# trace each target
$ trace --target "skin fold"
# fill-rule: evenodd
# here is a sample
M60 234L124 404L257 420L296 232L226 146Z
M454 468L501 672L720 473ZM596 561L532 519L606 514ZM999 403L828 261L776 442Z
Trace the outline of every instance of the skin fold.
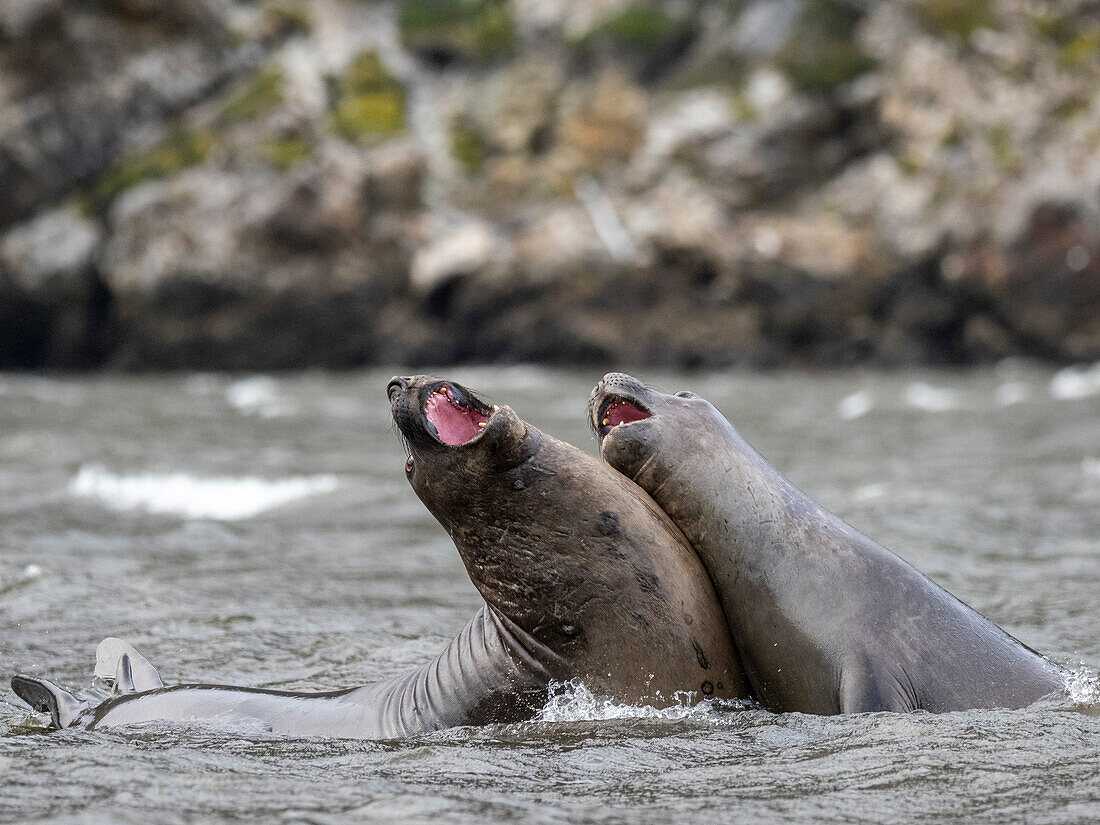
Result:
M590 419L600 438L603 459L648 492L688 537L718 590L741 661L755 697L770 709L820 714L924 710L937 712L989 707L1018 708L1064 690L1064 672L918 572L914 567L813 502L757 453L712 404L690 392L665 395L622 373L605 375L590 397Z
M465 387L426 376L393 379L387 388L394 420L411 453L405 471L414 490L452 538L485 604L440 655L408 674L352 689L327 693L300 693L203 684L162 687L155 669L123 641L106 639L96 673L115 673L116 695L93 708L41 677L14 676L12 688L37 710L50 713L55 727L104 728L158 721L203 722L220 726L255 726L283 735L367 738L396 738L453 726L513 722L531 718L545 705L551 683L579 679L595 694L626 702L662 706L705 698L741 698L749 695L713 586L684 536L648 496L604 464L524 423L510 408L489 408ZM457 433L473 436L461 444L444 443L440 436ZM429 421L428 409L450 416Z

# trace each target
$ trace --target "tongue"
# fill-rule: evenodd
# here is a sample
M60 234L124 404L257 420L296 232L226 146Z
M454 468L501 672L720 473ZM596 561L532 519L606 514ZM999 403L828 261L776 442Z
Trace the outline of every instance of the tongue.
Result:
M436 429L439 439L445 444L454 446L464 444L476 437L480 431L479 425L487 422L487 416L455 404L449 397L449 393L434 393L428 401L425 412L428 420Z
M608 428L612 428L621 424L642 420L649 418L651 415L628 401L619 401L612 405L608 410L606 415Z

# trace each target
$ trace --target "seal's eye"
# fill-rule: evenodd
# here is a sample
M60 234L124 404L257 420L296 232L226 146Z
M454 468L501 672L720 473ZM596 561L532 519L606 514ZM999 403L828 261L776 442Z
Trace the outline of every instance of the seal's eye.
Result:
M675 397L690 399L698 397L694 392L684 390L686 391L679 391L675 393Z
M405 471L407 474L411 474L414 468L414 458L410 455L407 460L405 466Z

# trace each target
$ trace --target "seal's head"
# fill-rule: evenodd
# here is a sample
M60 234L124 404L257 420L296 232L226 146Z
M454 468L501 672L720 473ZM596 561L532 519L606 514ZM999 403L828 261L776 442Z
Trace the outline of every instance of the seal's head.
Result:
M387 388L393 418L410 449L406 473L415 490L435 514L431 500L445 491L438 489L440 479L445 476L452 480L445 486L452 487L455 477L474 477L515 467L531 457L537 447L538 437L510 408L488 404L462 385L430 376L393 377Z
M654 461L674 467L682 458L704 451L707 432L722 419L710 403L686 390L670 395L658 392L632 376L622 373L607 373L594 389L589 400L589 420L600 442L601 454L608 463L626 475L636 480Z

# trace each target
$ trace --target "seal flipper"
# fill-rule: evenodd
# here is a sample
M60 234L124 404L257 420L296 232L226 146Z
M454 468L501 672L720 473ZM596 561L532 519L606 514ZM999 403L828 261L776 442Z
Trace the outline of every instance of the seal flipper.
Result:
M131 645L123 640L115 637L107 637L97 646L96 657L95 676L113 685L113 693L136 693L162 688L164 684L155 667Z
M15 693L35 711L50 714L55 727L61 729L71 727L82 714L90 708L87 701L77 699L75 696L49 681L38 677L17 675L11 678L11 686Z

